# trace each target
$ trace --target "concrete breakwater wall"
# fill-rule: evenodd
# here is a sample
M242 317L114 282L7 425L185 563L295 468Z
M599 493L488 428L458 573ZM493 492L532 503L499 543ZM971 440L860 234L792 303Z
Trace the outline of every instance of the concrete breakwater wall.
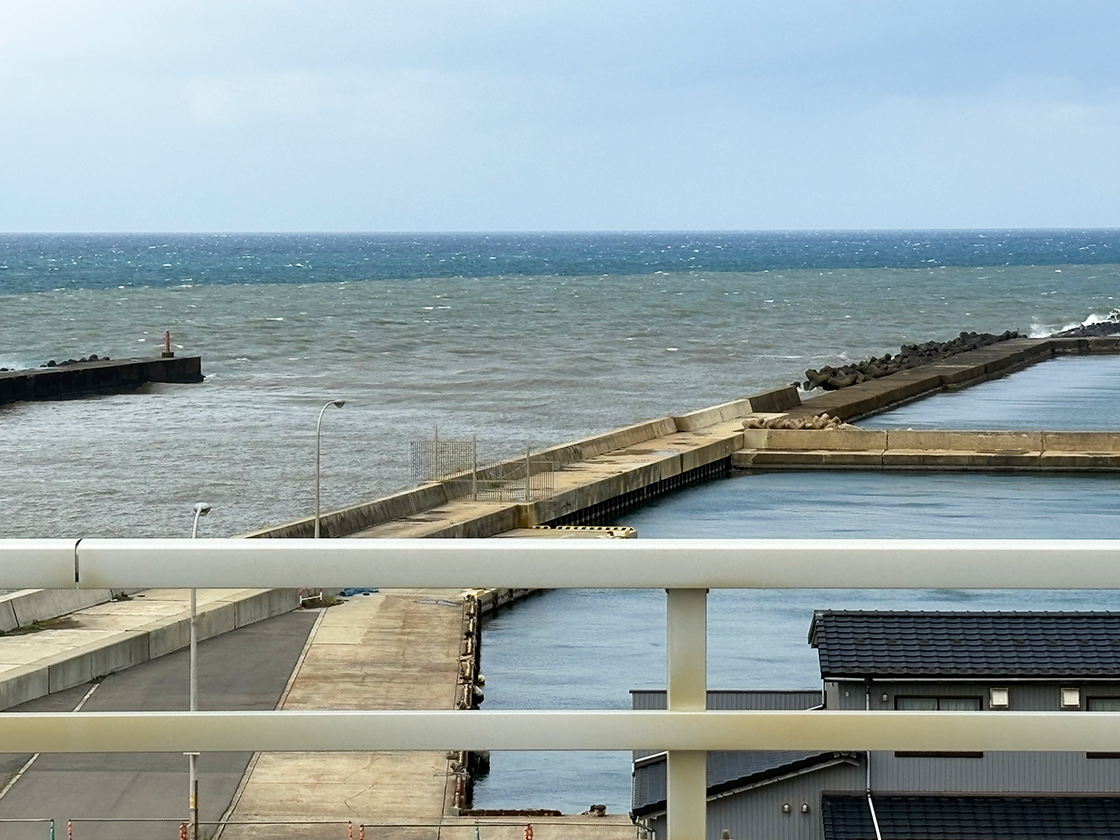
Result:
M550 462L557 471L554 497L530 502L471 502L468 479L429 483L323 515L321 528L327 536L468 538L484 537L543 524L590 524L608 520L622 511L673 490L730 473L732 454L744 448L742 419L750 415L781 415L796 419L824 414L846 422L871 415L942 390L954 390L996 378L1063 353L1120 353L1120 338L1007 339L914 368L802 400L796 387L786 387L755 394L678 416L665 416L535 452L533 461ZM306 518L246 535L263 538L311 537L314 520ZM482 480L501 480L504 475L523 475L524 459L518 457L479 472Z
M789 468L800 469L816 467L873 469L878 468L918 469L922 468L1004 470L1120 471L1120 435L1099 432L1003 431L936 431L847 429L823 430L750 429L744 433L744 449L733 455L733 464L739 468Z
M532 456L535 469L564 468L682 431L695 431L717 423L744 417L753 411L781 411L801 404L796 389L787 386L674 417L667 416L624 427L534 452ZM444 506L470 494L470 478L431 482L374 500L327 513L321 517L321 533L328 537L346 536L392 521L418 515ZM531 527L549 522L567 513L549 504L556 516L529 516L524 513L525 503L486 504L476 518L477 526L464 533L438 534L442 536L487 536L521 527ZM286 524L249 533L246 537L269 538L304 538L313 536L314 518L304 518ZM518 456L478 471L479 481L502 481L506 476L524 476L524 458ZM729 449L721 458L731 455Z
M203 381L200 356L90 361L28 370L0 372L0 404L18 401L62 399L133 390L149 382L196 383Z
M1024 337L1016 331L1006 331L999 335L962 332L958 338L945 342L932 341L921 344L902 345L897 354L890 354L839 367L825 366L819 370L811 369L805 371L806 379L804 386L806 391L819 387L828 390L835 390L921 366L947 357L974 350L1000 342Z

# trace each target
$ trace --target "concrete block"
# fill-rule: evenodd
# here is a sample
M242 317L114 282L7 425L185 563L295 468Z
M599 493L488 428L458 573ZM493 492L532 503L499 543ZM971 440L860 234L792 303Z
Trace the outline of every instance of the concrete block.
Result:
M0 599L0 632L7 632L16 628L19 626L10 600L4 599Z
M960 451L981 452L1009 451L1014 452L1030 451L1037 452L1043 450L1042 433L1033 431L939 431L917 430L888 430L886 450Z
M752 412L752 403L746 399L740 399L684 414L673 418L677 431L693 431L731 420L744 417Z
M907 401L924 394L941 390L941 373L930 366L903 371L875 381L888 384L890 389L886 396L890 404Z
M1105 453L1120 452L1120 433L1112 432L1042 432L1042 448L1044 452L1060 452Z
M792 430L770 429L767 444L768 448L782 450L813 450L882 451L887 448L887 430L828 429L824 430Z
M49 688L51 694L133 666L148 660L148 633L133 631L120 634L112 640L97 642L60 654L47 660Z
M236 626L241 627L294 610L299 606L298 589L267 589L259 592L247 598L239 599L236 603Z
M1052 338L1050 341L1052 352L1057 355L1072 354L1087 354L1090 350L1090 346L1088 338Z
M886 450L882 457L883 467L909 467L996 469L1039 469L1041 452L984 452L953 450L898 450Z
M211 605L198 613L198 639L208 639L229 632L237 628L238 606L236 602L225 601Z
M742 433L742 448L747 449L762 449L767 448L770 429L744 429Z
M1086 453L1082 452L1044 451L1041 455L1040 462L1042 469L1069 470L1120 470L1120 452L1107 453L1103 452Z
M991 376L1012 371L1052 356L1053 352L1050 340L1039 340L1019 339L1000 343L984 349L991 351L991 355L986 364L987 375Z
M737 434L724 438L719 438L706 445L682 451L679 457L681 472L687 472L730 456L735 451L742 448L742 434Z
M935 366L940 377L941 387L950 390L957 389L978 383L986 378L986 367L983 363L969 364L958 364L942 363Z
M745 449L733 453L731 457L732 469L751 469L754 465L754 459L760 450L754 449Z
M0 678L0 710L8 709L12 707L44 696L49 693L49 675L47 666L34 664L20 668L8 670Z
M519 524L527 520L531 514L522 511L522 509L529 510L535 502L528 504L521 503L508 505L489 514L472 516L461 521L449 520L438 526L426 528L423 532L415 535L424 538L481 538L494 536L519 527L529 527Z
M1120 336L1114 337L1092 337L1088 339L1088 351L1091 353L1115 353L1120 352Z
M753 412L782 412L801 405L801 401L797 388L793 385L749 395L747 399Z
M190 633L189 626L189 617L169 623L154 623L141 629L147 632L148 638L148 659L155 659L189 646Z
M799 450L795 451L769 449L755 452L748 466L760 468L842 467L878 468L882 465L882 452L878 451L861 452L822 450Z
M68 614L84 608L111 601L111 590L103 589L80 590L76 589L37 589L11 593L9 597L18 626L26 626L36 621L44 621Z

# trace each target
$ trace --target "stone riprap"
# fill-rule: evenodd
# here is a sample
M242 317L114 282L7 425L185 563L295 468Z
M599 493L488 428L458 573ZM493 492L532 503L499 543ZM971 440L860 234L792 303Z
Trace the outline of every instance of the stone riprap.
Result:
M1051 337L1059 337L1063 338L1070 337L1076 338L1087 337L1101 337L1120 336L1120 309L1111 311L1108 317L1095 323L1087 324L1056 333Z
M858 384L870 379L876 379L937 361L947 357L974 350L1000 342L1023 337L1016 331L1007 331L998 335L987 333L963 332L955 339L945 342L932 341L921 344L910 344L902 345L898 354L890 354L839 367L825 366L819 369L810 369L805 371L806 380L803 386L806 391L816 388L836 390Z

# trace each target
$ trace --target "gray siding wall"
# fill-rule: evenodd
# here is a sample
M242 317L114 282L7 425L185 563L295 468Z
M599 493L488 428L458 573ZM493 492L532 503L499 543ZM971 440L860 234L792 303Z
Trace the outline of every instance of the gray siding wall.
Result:
M988 709L989 688L1002 687L1009 689L1010 709L1020 711L1060 711L1060 688L1081 688L1081 709L1084 711L1086 698L1094 696L1120 697L1120 685L1113 683L1082 683L1074 679L1052 683L1001 681L958 683L876 681L870 682L870 709L875 710L894 710L897 696L973 696L982 698L982 709ZM824 689L828 709L865 709L867 682L828 682Z
M864 770L860 765L838 765L709 801L707 823L707 840L719 840L722 829L728 829L733 840L824 840L821 813L821 792L837 790L864 790ZM665 829L665 820L663 816L650 822L656 833L653 840L668 840ZM782 813L783 803L790 804L790 813ZM808 813L801 813L802 802L809 805Z
M894 791L903 792L927 791L970 792L1114 793L1120 790L1120 759L1088 759L1085 753L1011 752L987 752L980 758L931 757L899 757L891 752L874 752L871 761L873 790L880 792Z
M795 710L811 708L822 703L821 692L816 690L745 690L741 691L707 691L707 708L714 710ZM666 692L662 690L632 690L632 709L637 710L664 710L666 706Z

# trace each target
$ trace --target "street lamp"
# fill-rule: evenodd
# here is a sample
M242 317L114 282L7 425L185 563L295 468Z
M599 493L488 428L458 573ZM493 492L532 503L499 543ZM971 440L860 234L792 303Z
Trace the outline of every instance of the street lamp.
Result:
M319 414L316 432L316 467L315 502L314 538L318 539L320 535L320 466L321 444L321 428L324 414L329 407L333 406L341 408L345 405L345 400L333 400L326 403L322 408Z
M190 592L190 613L189 628L190 632L189 653L189 710L193 712L198 710L197 644L197 604L196 589L192 588ZM197 840L199 833L198 791L197 752L192 752L187 754L189 759L189 820L193 830L192 839ZM212 506L202 502L194 504L194 517L191 538L196 539L199 519L210 512Z

